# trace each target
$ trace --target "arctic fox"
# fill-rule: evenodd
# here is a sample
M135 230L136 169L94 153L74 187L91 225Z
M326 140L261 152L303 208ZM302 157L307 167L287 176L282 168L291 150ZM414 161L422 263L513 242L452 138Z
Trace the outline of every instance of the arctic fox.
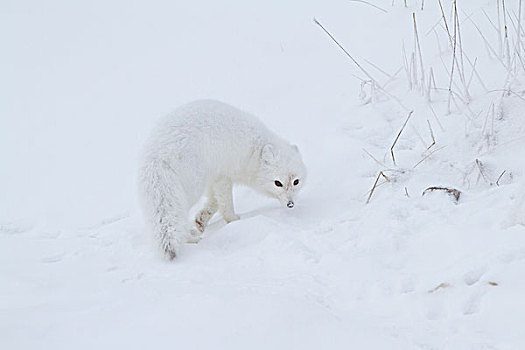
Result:
M181 244L186 241L197 241L213 215L218 211L227 223L240 219L234 212L232 194L232 184L242 184L247 185L262 193L277 199L291 209L294 205L294 197L304 184L306 171L297 147L289 144L268 129L254 116L222 102L211 100L200 100L181 106L161 122L147 144L141 162L139 173L139 184L143 210L149 228L159 241L160 247L168 259L173 259L178 254ZM205 194L208 202L197 214L192 224L188 219L189 210Z

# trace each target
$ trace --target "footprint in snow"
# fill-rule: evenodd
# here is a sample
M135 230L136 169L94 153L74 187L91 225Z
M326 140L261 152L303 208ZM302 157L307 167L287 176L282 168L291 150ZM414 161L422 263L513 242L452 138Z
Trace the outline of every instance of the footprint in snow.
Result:
M486 267L481 267L474 269L466 273L463 278L464 282L469 286L471 286L478 282L481 278L486 272L487 271Z
M40 262L45 263L54 263L62 261L66 254L64 252L56 254L50 255L49 255L40 259Z
M482 299L486 291L482 290L478 290L469 297L465 303L463 307L463 314L466 315L472 315L477 313L480 311Z
M16 234L20 234L30 230L34 227L33 223L29 222L21 221L19 222L14 222L0 223L0 233L12 235Z

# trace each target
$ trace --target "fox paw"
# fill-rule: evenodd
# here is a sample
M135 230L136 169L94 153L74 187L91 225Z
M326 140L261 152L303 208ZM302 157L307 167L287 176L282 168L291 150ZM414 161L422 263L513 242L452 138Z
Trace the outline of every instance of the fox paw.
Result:
M190 231L189 235L186 238L186 242L189 243L195 244L199 242L202 238L202 231L197 231L196 229L192 228Z
M223 217L226 223L228 223L228 224L234 221L236 221L240 219L240 216L235 214L231 214L233 215L228 215Z

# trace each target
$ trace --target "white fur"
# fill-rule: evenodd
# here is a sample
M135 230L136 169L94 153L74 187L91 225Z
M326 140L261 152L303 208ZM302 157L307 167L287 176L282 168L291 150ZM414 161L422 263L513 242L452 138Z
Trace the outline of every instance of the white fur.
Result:
M227 223L240 219L233 211L232 185L237 183L247 185L262 193L278 199L284 204L290 203L304 183L306 172L297 147L289 144L268 129L254 116L221 102L210 100L200 100L182 106L160 123L146 147L140 166L139 179L142 205L148 225L159 241L160 247L171 260L177 255L180 245L185 241L196 241L215 212L219 211ZM207 196L208 202L190 225L188 218L188 211L203 195ZM276 180L283 184L281 188L275 185ZM298 184L294 186L294 180L299 180Z

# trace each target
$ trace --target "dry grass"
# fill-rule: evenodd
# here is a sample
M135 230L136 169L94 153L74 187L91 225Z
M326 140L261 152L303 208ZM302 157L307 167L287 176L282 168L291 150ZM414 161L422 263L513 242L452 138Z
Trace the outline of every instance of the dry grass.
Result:
M412 122L410 126L423 143L422 159L411 168L415 169L446 146L437 144L436 135L442 144L443 133L447 131L439 118L452 113L465 116L465 130L480 132L480 138L476 155L481 158L483 152L496 146L495 130L496 106L502 104L503 99L513 95L525 100L517 90L512 88L518 74L525 73L525 31L522 27L522 0L513 5L518 10L509 9L505 0L496 0L497 15L489 16L484 10L480 10L482 22L484 14L490 25L478 25L480 18L472 13L461 12L458 6L462 4L456 0L445 1L438 0L440 19L429 28L423 23L414 6L420 6L420 11L424 10L424 0L409 3L413 33L413 46L407 51L403 42L402 46L401 67L395 74L391 74L369 60L362 59L363 65L340 44L330 32L314 17L314 21L344 53L362 73L360 79L366 87L370 87L370 96L367 101L375 102L374 94L394 100L407 111L408 115L390 147L390 153L393 165L389 171L406 171L398 167L395 149L414 112L414 108L408 108L395 96L386 87L390 82L402 80L410 90L418 91L426 100L426 105L434 117L431 122L430 117L426 117L428 135L418 132L423 126ZM492 77L483 70L486 66L486 60L481 57L469 56L465 49L462 33L472 24L473 30L478 32L485 46L488 58L494 58L499 69L505 68L506 72L501 75L505 81L501 89L488 89L484 80ZM496 173L487 172L482 162L477 158L472 170L478 169L478 183L482 178L485 183L498 186L511 173L511 169L502 171L496 181ZM433 33L439 50L442 67L431 67L432 60L426 59L422 51L422 43L426 48L429 39L421 36L422 32L427 36ZM365 202L369 203L377 187L391 181L385 174L388 168L384 158L380 161L367 151L363 149L366 154L375 162L380 170ZM453 188L435 186L426 188L422 195L434 191L443 191L451 196L458 202L462 192ZM482 107L471 102L471 96L476 96L477 102L495 91L501 91L501 96L490 100ZM373 4L371 0L349 0L371 6L384 13L389 10ZM407 1L393 1L392 5L404 6L408 8ZM497 41L492 39L492 35L482 32L491 30L496 33ZM382 85L371 73L388 82ZM426 114L416 103L418 114ZM405 196L410 198L407 187L403 186ZM403 69L406 75L401 78L397 76ZM501 147L504 143L500 141L496 144ZM386 181L379 181L382 176Z
M366 202L367 204L369 203L374 192L378 184L378 182L381 176L387 181L385 182L390 182L390 179L382 172L384 171L380 171L376 178L376 179L373 186L369 192L370 192Z
M444 283L441 283L437 286L434 288L430 290L428 290L428 293L433 293L441 289L447 288L451 287L451 285L447 283L443 282Z
M390 149L391 157L392 155L393 164L396 165L396 162L394 152L394 148L398 140L406 126L409 120L413 113L413 111L410 111L402 127L396 137Z

